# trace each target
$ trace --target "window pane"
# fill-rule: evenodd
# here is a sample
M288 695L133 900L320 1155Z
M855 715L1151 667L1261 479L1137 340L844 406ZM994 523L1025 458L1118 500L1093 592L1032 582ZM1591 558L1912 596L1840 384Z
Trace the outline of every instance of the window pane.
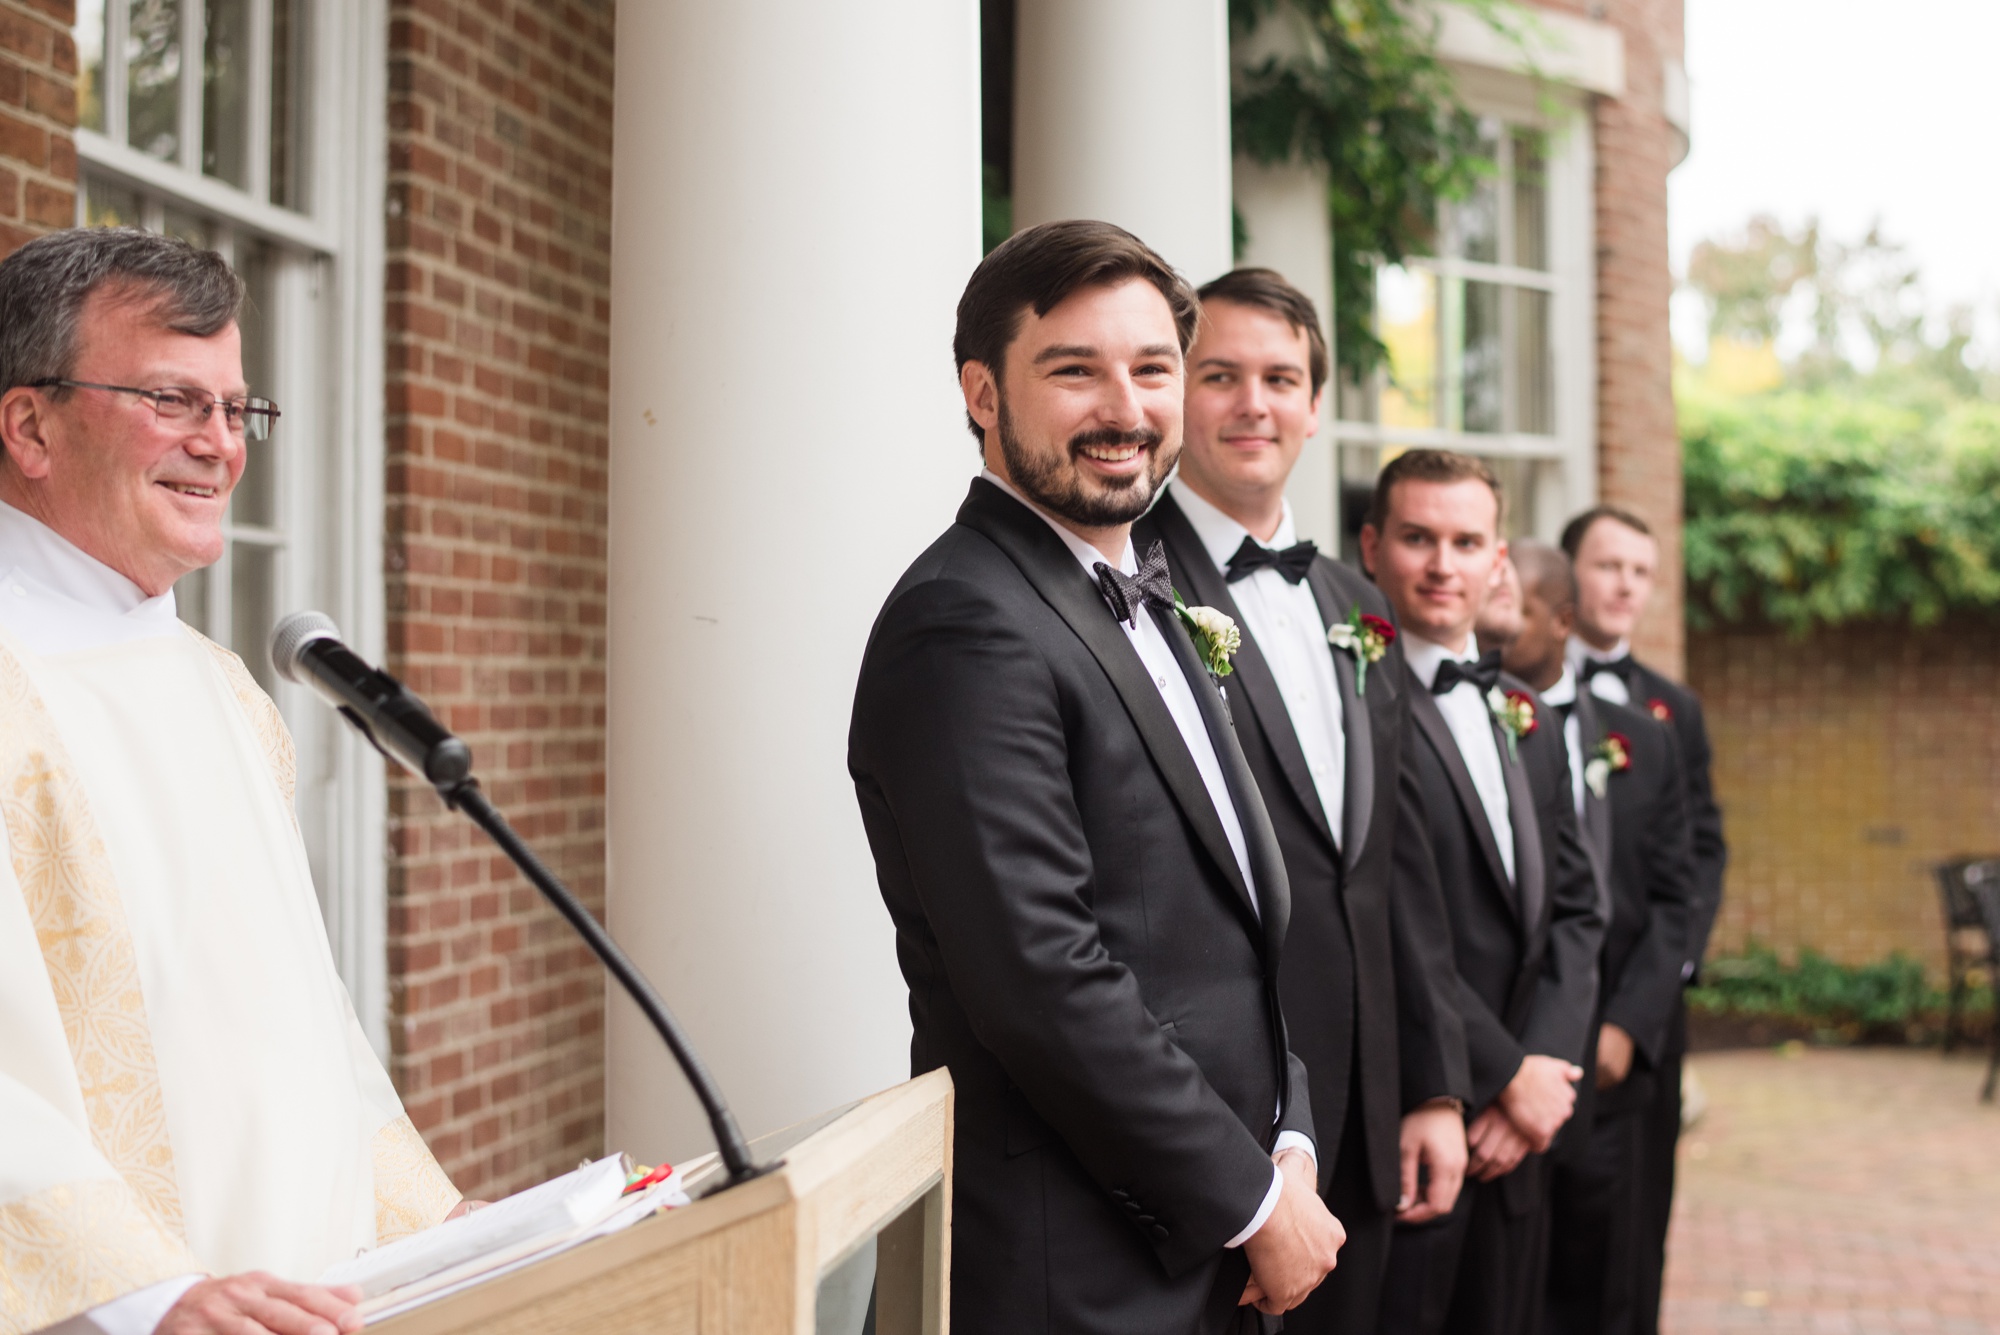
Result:
M137 227L141 225L141 201L136 191L107 183L99 179L86 178L84 184L86 224L90 226L119 227Z
M213 245L210 225L207 219L172 207L165 207L162 212L161 230L167 235L183 240L201 249L210 249Z
M266 643L276 619L276 550L241 541L230 543L231 579L231 647L242 659L267 692L276 690Z
M128 101L128 141L132 146L152 156L172 161L179 151L179 92L181 69L180 0L129 0L129 26L126 44Z
M239 317L245 378L252 393L272 398L272 315L274 311L274 256L268 244L257 243L240 246L237 268L246 285L246 298ZM281 419L271 441L247 443L247 465L230 502L232 523L272 528L276 523L277 442L284 426Z
M1455 204L1450 211L1448 253L1469 260L1488 263L1499 262L1500 181L1496 175L1487 175L1478 180L1468 198ZM1499 161L1499 144L1496 125L1483 126L1479 150L1495 162Z
M1463 349L1460 361L1461 429L1470 432L1497 433L1503 429L1503 385L1504 363L1502 354L1501 305L1504 288L1494 284L1467 281L1463 286Z
M303 212L310 206L304 191L306 163L303 148L306 122L304 49L307 32L306 0L272 0L270 169L269 174L271 203Z
M1541 151L1541 134L1517 131L1513 140L1513 264L1540 271L1548 269L1547 167Z
M106 0L78 0L74 30L79 70L78 107L79 126L100 132L106 132L104 97L106 33Z
M1546 486L1561 494L1553 485L1560 481L1560 465L1549 461L1504 457L1484 459L1501 485L1504 502L1502 534L1509 539L1534 536L1539 530L1538 520L1543 510L1541 494ZM1553 517L1559 517L1561 511L1555 511ZM1560 503L1552 498L1551 506Z
M1534 434L1553 435L1556 431L1551 343L1552 296L1547 292L1529 289L1514 289L1512 293L1516 311L1514 367L1516 379L1517 417L1516 430Z
M202 172L240 187L246 184L248 91L249 66L247 45L249 14L249 0L207 0L203 62Z
M177 614L182 621L200 631L208 633L212 624L209 614L209 594L211 575L208 568L189 573L174 584Z
M1379 411L1381 424L1394 427L1421 428L1437 427L1437 397L1439 329L1438 279L1427 270L1386 266L1378 274L1378 331L1388 351L1387 382L1381 392Z

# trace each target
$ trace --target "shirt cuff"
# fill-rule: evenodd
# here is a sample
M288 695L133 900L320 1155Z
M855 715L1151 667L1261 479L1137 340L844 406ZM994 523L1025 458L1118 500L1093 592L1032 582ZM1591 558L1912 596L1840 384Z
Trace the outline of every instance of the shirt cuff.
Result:
M44 1335L150 1335L187 1291L206 1277L194 1272L132 1291L50 1328Z
M1263 1226L1275 1209L1284 1186L1282 1170L1274 1164L1272 1182L1259 1208L1245 1227L1236 1235L1224 1244L1225 1249L1239 1248Z
M1316 1148L1312 1139L1303 1133L1295 1130L1281 1131L1275 1141L1272 1152L1273 1159L1287 1150L1295 1149L1303 1151L1313 1162L1317 1170Z

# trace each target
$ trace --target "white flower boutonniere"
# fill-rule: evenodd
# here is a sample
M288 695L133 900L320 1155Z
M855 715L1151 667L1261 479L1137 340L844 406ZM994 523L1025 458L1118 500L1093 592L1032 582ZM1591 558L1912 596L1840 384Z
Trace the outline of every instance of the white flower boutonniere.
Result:
M1610 778L1615 774L1625 773L1632 768L1630 742L1624 735L1613 732L1607 734L1594 748L1584 767L1584 779L1591 792L1600 800L1605 799Z
M1487 703L1506 738L1509 760L1518 760L1518 740L1535 732L1540 725L1532 699L1526 692L1504 690L1496 685L1488 691Z
M1352 655L1355 660L1357 695L1365 695L1367 671L1370 665L1381 660L1395 640L1397 632L1394 626L1385 619L1362 613L1358 606L1352 608L1346 621L1337 624L1327 631L1327 639L1331 645Z
M1233 672L1233 657L1241 647L1241 632L1232 618L1211 607L1186 605L1176 590L1174 597L1175 611L1188 630L1208 671L1218 680Z

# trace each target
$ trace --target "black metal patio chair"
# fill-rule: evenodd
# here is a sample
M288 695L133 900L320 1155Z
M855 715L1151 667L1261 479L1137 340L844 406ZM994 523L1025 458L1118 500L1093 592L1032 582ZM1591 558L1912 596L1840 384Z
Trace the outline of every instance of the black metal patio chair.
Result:
M1949 1052L1957 1040L1963 1037L1962 1014L1969 987L1968 973L1974 967L1990 962L1995 945L1971 887L1976 884L2000 883L2000 858L1981 858L1961 858L1941 863L1935 868L1947 946L1948 986L1948 1007L1942 1042L1943 1051Z
M1987 972L1990 986L2000 990L2000 873L1979 878L1967 877L1967 888L1978 907L1988 939ZM1996 1015L1990 1027L1990 1043L1989 1062L1981 1097L1983 1102L1992 1102L1995 1094L1996 1078L2000 1078L2000 1003L1996 1003Z

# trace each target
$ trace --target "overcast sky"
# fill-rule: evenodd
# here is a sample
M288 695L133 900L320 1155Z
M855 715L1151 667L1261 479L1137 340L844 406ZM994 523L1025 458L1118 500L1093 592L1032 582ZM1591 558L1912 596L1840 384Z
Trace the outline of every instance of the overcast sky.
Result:
M1877 218L1919 265L1931 307L1975 303L1989 350L2000 319L2000 0L1686 0L1687 63L1692 85L1692 153L1670 178L1670 230L1675 273L1684 276L1689 251L1701 239L1738 230L1755 213L1768 211L1792 226L1815 214L1834 238L1857 239Z

